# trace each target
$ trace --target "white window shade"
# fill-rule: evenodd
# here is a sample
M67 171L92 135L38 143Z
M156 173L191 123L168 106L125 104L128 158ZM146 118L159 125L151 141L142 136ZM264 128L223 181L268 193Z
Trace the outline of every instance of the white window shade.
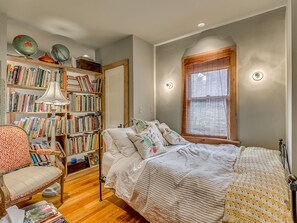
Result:
M223 58L200 64L190 64L186 66L186 104L187 102L186 111L186 133L192 135L216 136L224 138L227 138L228 134L228 108L227 104L229 99L229 58Z

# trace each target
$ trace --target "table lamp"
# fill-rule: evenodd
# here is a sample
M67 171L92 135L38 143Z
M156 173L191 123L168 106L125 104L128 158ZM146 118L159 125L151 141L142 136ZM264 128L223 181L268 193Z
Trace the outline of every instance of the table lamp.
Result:
M62 93L60 88L60 84L57 82L51 81L48 86L45 92L40 98L36 100L36 103L42 103L49 104L51 107L51 114L52 112L51 119L52 124L51 133L51 149L54 150L55 150L55 146L56 142L55 138L56 128L55 124L56 124L55 118L56 116L56 106L61 106L66 105L70 103L70 101L66 99Z

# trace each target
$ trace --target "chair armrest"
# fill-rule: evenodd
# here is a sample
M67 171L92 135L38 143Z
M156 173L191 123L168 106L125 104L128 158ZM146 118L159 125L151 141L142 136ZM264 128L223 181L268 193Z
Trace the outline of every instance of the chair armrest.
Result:
M10 200L10 195L9 191L4 182L3 176L5 173L6 172L2 169L0 169L0 193L2 202L5 201L5 203L9 202Z
M29 149L30 153L36 154L49 155L54 155L59 157L61 156L61 152L57 151L54 151L50 149L38 149L36 150L30 150Z

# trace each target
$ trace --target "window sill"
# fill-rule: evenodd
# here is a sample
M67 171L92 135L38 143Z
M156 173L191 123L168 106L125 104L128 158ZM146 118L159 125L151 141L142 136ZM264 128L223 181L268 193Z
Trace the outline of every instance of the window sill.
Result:
M212 144L227 144L240 145L240 141L234 140L225 139L219 138L201 137L195 136L182 135L184 134L181 135L187 140L193 143L197 143Z

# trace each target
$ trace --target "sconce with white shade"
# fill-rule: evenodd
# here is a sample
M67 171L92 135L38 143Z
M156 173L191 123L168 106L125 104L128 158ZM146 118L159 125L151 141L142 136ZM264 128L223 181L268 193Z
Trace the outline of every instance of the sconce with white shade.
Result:
M256 72L252 75L253 80L258 81L262 80L264 76L263 72L258 71Z
M56 124L55 120L56 112L56 106L61 106L66 105L70 103L70 101L66 99L62 93L60 88L60 84L57 82L51 81L53 82L50 82L45 92L40 98L36 100L36 103L43 103L51 105L51 113L52 111L51 120L52 124L51 133L51 149L54 150L55 150L55 143L56 145L55 138L56 128L55 124Z

